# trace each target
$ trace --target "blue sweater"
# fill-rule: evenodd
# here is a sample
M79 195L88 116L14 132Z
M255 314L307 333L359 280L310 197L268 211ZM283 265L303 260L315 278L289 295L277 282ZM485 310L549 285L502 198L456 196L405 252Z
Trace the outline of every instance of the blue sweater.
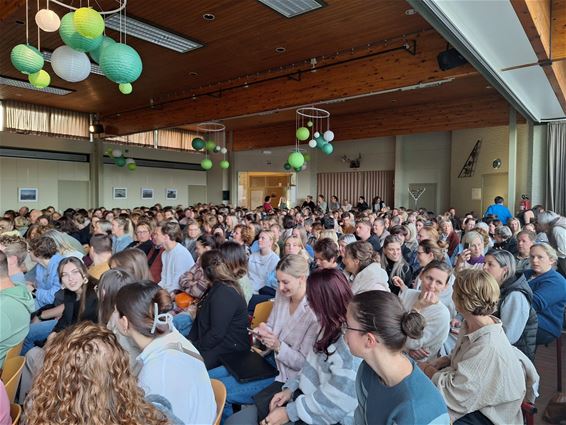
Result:
M525 271L525 275L533 292L533 301L532 305L537 313L539 327L557 337L561 334L564 317L564 311L566 304L566 279L556 271L551 269L547 272L537 277L532 278L533 274L532 270Z
M387 387L365 361L359 366L356 382L356 387L358 399L358 406L355 412L355 425L364 425L380 424L387 425L437 424L448 425L450 421L446 405L439 391L424 374L413 360L410 360L413 365L413 372L394 387Z
M58 274L58 268L59 264L64 257L57 252L49 261L47 268L38 263L35 268L36 296L36 307L40 308L46 305L53 303L55 294L61 287Z
M507 225L508 220L513 216L509 210L505 205L501 204L493 204L489 206L484 215L485 218L489 215L495 215L504 224L502 225Z

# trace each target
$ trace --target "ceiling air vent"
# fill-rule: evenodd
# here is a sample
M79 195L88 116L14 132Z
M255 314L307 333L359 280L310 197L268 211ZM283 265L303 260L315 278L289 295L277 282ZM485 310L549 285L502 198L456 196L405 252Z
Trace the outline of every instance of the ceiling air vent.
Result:
M288 18L291 18L323 7L327 5L321 0L257 0L271 8L277 12Z

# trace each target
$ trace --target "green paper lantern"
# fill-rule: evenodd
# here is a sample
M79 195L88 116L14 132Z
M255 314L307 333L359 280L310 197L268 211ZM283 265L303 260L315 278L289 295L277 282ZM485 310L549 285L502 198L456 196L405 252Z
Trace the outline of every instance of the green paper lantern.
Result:
M286 162L283 167L284 167L285 170L291 170L292 167L291 166L288 162Z
M333 145L329 143L327 143L323 145L322 148L321 148L324 153L328 155L332 154L333 150Z
M66 45L80 52L89 52L98 48L101 44L103 40L102 35L95 38L88 38L78 33L74 23L74 12L69 12L61 20L61 24L59 31L61 38Z
M309 162L311 159L311 158L310 154L306 153L304 154L303 155L305 162Z
M297 151L296 151L292 153L291 153L288 158L288 163L294 168L301 168L305 161L304 162L304 157L302 153Z
M316 143L317 147L322 149L324 145L328 143L321 134L319 136L315 138Z
M28 77L29 82L35 87L41 89L46 87L50 85L51 79L50 75L45 71L41 70L33 74L30 74Z
M229 161L225 160L221 160L219 164L221 169L227 169L231 166L230 165Z
M131 93L132 93L133 89L132 85L129 83L121 83L123 84L119 84L119 91L123 94L127 95Z
M119 84L126 83L131 83L140 77L143 67L141 59L136 50L126 44L120 43L114 43L104 48L101 53L100 58L100 67L105 76L112 81Z
M210 140L206 142L206 150L210 151L208 152L213 152L216 146L216 143L214 141Z
M194 138L192 142L192 146L195 150L199 151L204 148L206 144L204 140L201 138L198 137Z
M116 42L115 40L107 36L103 35L101 44L95 49L89 52L90 57L97 63L99 63L102 52L105 49L109 46L115 44Z
M108 148L105 152L106 155L111 157L112 155L112 148Z
M213 164L211 160L207 158L206 158L201 161L201 166L203 169L208 171L209 170L213 167Z
M297 172L298 172L302 171L302 167L296 167L293 169Z
M308 121L307 123L307 127L313 127L313 122L312 121Z
M127 168L131 171L133 171L137 168L137 164L134 162L132 163L127 164Z
M126 159L123 157L117 157L113 159L115 163L118 167L124 167L126 164Z
M90 7L81 7L74 12L73 22L78 33L86 38L93 39L102 35L104 31L105 25L104 20L100 14L100 13Z
M310 136L310 132L309 132L308 128L304 127L299 127L296 131L296 137L299 141L303 141L307 140Z
M10 57L13 66L19 71L25 74L33 74L38 72L44 67L44 60L42 55L35 47L24 44L19 44L14 47L11 52Z

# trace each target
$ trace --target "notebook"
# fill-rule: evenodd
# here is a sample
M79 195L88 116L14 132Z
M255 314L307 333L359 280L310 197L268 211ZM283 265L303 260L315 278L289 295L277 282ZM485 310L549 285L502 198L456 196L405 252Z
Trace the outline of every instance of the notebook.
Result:
M221 355L219 359L229 372L233 376L241 383L244 383L256 380L264 379L277 376L278 372L276 368L271 365L267 360L257 353L252 351L241 351L243 352L238 352Z

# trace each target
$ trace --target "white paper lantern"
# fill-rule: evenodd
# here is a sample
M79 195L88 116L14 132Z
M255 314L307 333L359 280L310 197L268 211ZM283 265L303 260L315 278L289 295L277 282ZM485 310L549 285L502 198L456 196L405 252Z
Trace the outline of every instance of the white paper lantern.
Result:
M39 28L46 32L54 32L58 30L60 26L60 19L58 15L54 11L47 9L42 9L37 12L35 16L35 20Z
M223 154L226 154L227 153L227 149L228 148L222 147L220 152Z
M314 136L315 139L320 136L320 133L317 131L316 131L313 136Z
M317 143L316 140L312 139L311 139L308 144L310 148L315 148L317 147Z
M333 131L329 130L328 130L324 132L323 136L325 140L329 142L333 141L335 136Z
M112 151L112 157L117 158L117 157L121 157L122 155L122 151L119 149L115 149L113 150Z
M136 163L135 162L135 160L131 158L127 158L126 160L126 164Z
M84 80L89 76L91 68L91 64L86 54L75 50L70 47L65 45L57 48L53 53L51 59L51 63L54 73L64 80L70 82L78 82Z

